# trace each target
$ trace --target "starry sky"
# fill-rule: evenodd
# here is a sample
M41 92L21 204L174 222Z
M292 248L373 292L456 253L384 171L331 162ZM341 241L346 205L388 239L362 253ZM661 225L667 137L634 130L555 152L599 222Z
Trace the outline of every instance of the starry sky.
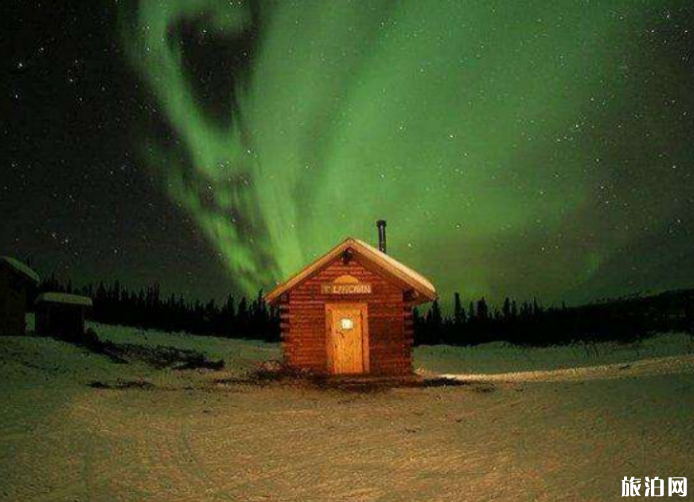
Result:
M74 283L116 279L135 286L158 282L164 289L204 299L269 289L349 235L376 243L375 219L388 220L389 253L430 278L445 298L458 290L463 296L576 302L694 285L694 6L682 1L449 1L441 0L357 1L99 0L63 2L7 0L0 7L1 123L0 253L30 260L40 274L73 278Z

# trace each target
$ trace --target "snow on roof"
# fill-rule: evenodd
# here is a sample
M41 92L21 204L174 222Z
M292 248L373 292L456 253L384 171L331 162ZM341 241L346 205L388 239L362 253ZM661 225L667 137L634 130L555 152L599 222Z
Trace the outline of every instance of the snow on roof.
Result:
M25 264L14 258L7 256L0 256L0 265L4 264L19 274L34 282L35 283L39 283L40 281L38 274Z
M386 262L391 266L397 269L404 274L411 277L420 283L430 291L434 298L436 295L436 291L434 285L422 275L413 270L395 259L389 255L372 246L365 242L358 239L352 239L375 255L377 258Z
M40 303L44 302L49 303L56 303L76 305L88 307L92 306L92 300L88 297L64 293L48 292L50 293L43 293L37 298L36 303Z
M433 301L437 296L435 288L432 283L423 276L383 252L360 240L350 237L323 256L309 265L287 281L279 285L265 296L266 301L271 303L278 299L282 294L296 286L331 262L346 250L351 249L378 265L386 271L407 284L422 295L422 301Z

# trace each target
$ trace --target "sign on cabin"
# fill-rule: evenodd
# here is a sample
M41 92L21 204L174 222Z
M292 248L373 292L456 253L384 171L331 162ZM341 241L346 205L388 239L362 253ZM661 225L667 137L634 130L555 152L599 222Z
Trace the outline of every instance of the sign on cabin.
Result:
M371 294L371 284L367 283L361 283L356 277L346 274L338 277L329 283L323 283L321 286L321 293L331 295L354 295Z
M328 283L322 285L321 293L325 294L346 295L355 294L372 294L371 284L342 284Z

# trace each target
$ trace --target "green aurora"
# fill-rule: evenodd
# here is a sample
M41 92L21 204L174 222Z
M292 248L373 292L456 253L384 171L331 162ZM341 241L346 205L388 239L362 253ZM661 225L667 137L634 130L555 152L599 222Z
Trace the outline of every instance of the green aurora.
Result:
M515 1L277 1L251 5L227 0L143 0L124 16L123 37L129 59L147 84L176 138L172 143L147 141L148 162L173 200L189 213L210 241L239 289L250 294L287 277L349 235L375 241L375 219L387 219L390 253L431 278L444 295L456 289L468 297L479 295L559 298L580 291L628 249L661 230L653 221L670 226L680 207L666 195L678 181L666 174L676 159L662 157L662 131L683 142L689 130L672 124L675 110L647 114L663 100L657 89L633 85L654 71L641 34L653 19L663 19L664 6L659 2ZM212 111L201 102L199 85L187 64L182 25L230 42L252 34L255 46L248 70L234 81L232 107ZM629 291L629 281L608 282L590 293ZM665 175L652 168L659 161Z

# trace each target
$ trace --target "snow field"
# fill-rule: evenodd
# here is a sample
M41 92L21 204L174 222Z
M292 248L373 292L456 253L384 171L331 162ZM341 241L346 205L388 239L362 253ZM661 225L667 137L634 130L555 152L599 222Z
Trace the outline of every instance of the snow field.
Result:
M237 501L488 501L621 500L621 479L625 476L687 476L694 481L691 453L694 449L694 377L687 339L676 335L661 336L638 347L599 348L592 356L578 348L530 349L490 346L471 349L426 347L415 350L415 363L423 372L477 375L482 384L429 388L402 388L367 393L278 384L261 386L218 382L244 373L260 361L279 357L278 346L244 341L147 332L121 327L93 326L102 337L115 342L174 346L224 358L228 367L221 371L155 370L143 364L118 364L79 348L53 340L28 337L0 337L0 501L168 502ZM153 388L106 389L90 387L88 383L120 381L151 381ZM556 378L571 365L583 368L573 379ZM543 375L532 382L517 378L518 371Z

